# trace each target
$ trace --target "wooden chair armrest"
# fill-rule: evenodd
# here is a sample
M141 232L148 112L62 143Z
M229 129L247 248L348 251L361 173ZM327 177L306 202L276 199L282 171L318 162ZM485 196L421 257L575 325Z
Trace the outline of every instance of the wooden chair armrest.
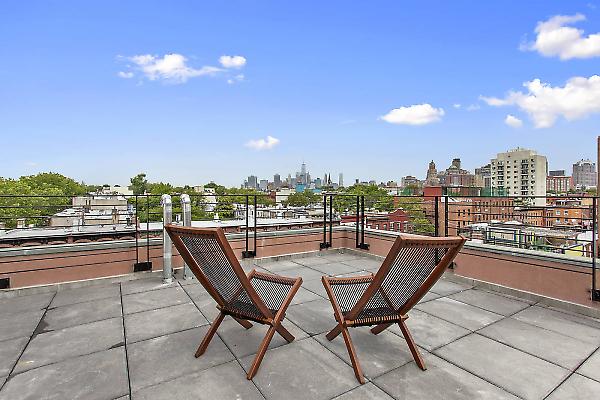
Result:
M327 281L331 285L346 284L369 283L374 279L374 275L370 274L371 275L361 275L346 277L333 277L323 276L323 279Z
M294 278L290 277L286 277L278 275L272 274L268 274L254 270L249 274L249 279L259 279L276 283L287 285L294 285L299 279L301 282L302 278L300 277Z

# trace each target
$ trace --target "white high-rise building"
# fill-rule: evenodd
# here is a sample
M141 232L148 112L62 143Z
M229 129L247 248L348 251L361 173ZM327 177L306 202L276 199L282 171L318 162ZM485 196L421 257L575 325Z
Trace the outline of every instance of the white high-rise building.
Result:
M506 152L497 154L497 157L491 160L491 177L492 193L499 195L507 195L512 197L529 196L546 196L547 160L545 156L538 155L535 151L521 148L517 148ZM530 200L532 204L539 205L546 205L545 197L535 198Z
M340 187L344 187L343 178L343 173L339 173L338 186Z

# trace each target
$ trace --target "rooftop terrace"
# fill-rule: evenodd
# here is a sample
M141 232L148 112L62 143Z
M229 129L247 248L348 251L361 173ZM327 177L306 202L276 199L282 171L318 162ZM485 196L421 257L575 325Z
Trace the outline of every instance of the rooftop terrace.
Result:
M600 320L537 303L528 296L513 297L461 282L450 274L436 284L411 313L407 323L424 356L429 370L423 372L416 366L399 329L395 327L375 337L367 328L355 328L350 331L368 382L362 386L356 381L342 338L327 342L325 335L335 324L331 306L327 300L320 280L321 274L345 275L377 270L381 261L352 252L329 251L284 259L258 259L246 261L244 269L256 268L287 276L303 276L304 282L287 314L285 324L297 339L289 345L276 334L254 381L246 380L245 374L267 327L256 325L248 331L227 317L204 355L196 360L194 353L209 324L218 315L214 302L195 280L179 280L163 286L161 276L154 273L141 273L142 278L117 282L94 280L69 286L49 286L9 293L20 296L0 299L0 399L278 399L394 399L416 398L464 399L481 398L506 399L563 399L596 398L600 392Z

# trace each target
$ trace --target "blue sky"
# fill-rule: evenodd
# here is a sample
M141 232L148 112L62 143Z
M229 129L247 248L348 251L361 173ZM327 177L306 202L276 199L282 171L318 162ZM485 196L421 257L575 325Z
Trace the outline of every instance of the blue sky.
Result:
M587 35L600 33L600 2L593 1L437 1L312 2L268 1L142 1L24 1L0 3L0 126L3 160L0 176L12 177L44 171L59 172L90 183L125 183L138 172L146 172L150 180L195 185L212 180L237 187L249 173L264 177L296 171L304 159L313 175L343 172L347 183L357 179L399 180L408 173L422 178L431 158L443 169L457 156L469 170L488 162L497 152L518 146L532 148L547 156L551 169L568 169L580 158L595 158L595 138L600 132L600 84L591 78L600 72L600 54L594 37L586 41ZM572 17L544 25L567 35L562 43L537 42L536 24L559 15ZM543 84L539 92L522 84L537 79ZM248 143L266 144L269 136L274 139L260 151ZM575 34L564 26L583 30Z

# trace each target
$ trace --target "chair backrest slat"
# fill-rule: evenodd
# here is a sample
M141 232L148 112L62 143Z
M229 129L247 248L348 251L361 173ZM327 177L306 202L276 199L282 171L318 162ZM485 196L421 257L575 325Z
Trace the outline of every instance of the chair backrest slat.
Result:
M360 318L362 310L378 308L392 308L403 314L410 310L441 276L460 250L466 239L459 237L449 237L445 238L406 236L402 235L397 238L384 261L369 286L361 296L357 303L345 317L350 320Z
M224 306L234 300L251 301L266 318L273 318L272 314L257 294L231 248L221 228L197 228L168 225L164 228L172 239L175 246L196 277L218 304Z

